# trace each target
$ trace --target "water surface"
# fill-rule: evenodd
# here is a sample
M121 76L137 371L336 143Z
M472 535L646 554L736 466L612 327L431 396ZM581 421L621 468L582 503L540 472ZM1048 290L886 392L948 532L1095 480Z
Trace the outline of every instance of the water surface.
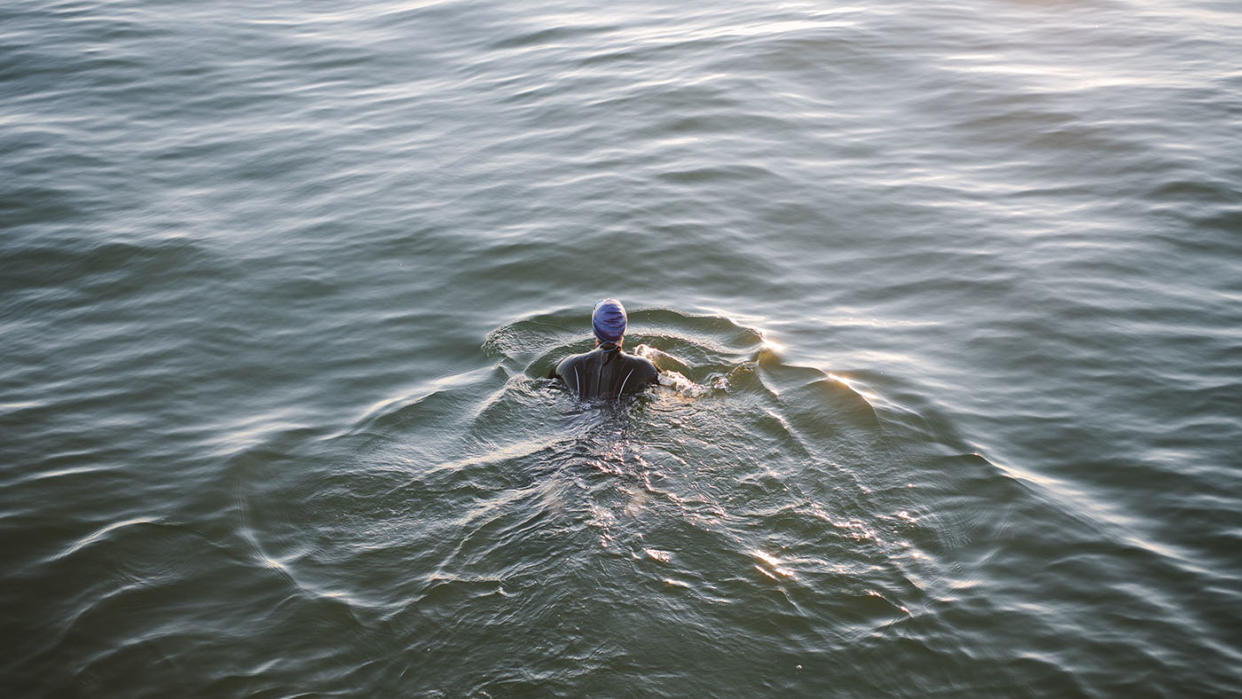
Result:
M1242 681L1242 142L1242 13L1229 3L1197 2L695 3L368 2L359 5L28 1L0 8L0 552L4 687L11 696L626 696L1231 695ZM580 404L543 379L557 358L589 347L589 309L602 296L619 296L631 311L627 347L649 345L686 381L621 404Z

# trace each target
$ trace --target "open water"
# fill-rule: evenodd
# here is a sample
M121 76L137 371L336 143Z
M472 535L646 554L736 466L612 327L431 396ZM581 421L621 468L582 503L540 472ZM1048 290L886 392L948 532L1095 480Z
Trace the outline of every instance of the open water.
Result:
M600 696L1229 696L1242 690L1242 5L1212 0L745 2L289 1L19 0L0 5L0 689L3 697ZM592 303L613 294L630 308L629 348L644 343L685 380L623 404L582 405L541 378L559 357L587 348Z

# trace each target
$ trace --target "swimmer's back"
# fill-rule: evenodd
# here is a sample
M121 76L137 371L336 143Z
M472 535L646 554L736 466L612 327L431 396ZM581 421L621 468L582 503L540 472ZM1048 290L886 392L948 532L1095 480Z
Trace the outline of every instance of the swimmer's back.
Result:
M652 362L644 358L624 353L619 347L599 347L592 351L568 357L559 362L553 374L562 381L568 389L582 399L615 398L640 392L659 381L659 371Z

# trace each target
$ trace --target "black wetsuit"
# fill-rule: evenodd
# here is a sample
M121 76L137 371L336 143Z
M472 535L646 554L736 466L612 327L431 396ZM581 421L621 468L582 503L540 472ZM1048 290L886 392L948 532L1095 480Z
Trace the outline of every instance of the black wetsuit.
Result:
M553 376L559 379L581 399L615 398L640 392L650 385L659 383L659 371L652 362L644 358L624 353L615 345L604 345L586 353L570 356L562 360L553 371Z

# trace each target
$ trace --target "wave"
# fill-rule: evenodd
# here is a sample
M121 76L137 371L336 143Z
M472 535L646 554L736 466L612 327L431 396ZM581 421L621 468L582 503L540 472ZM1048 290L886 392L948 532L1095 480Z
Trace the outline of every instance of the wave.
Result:
M630 402L602 405L579 402L544 379L555 358L583 347L581 312L538 313L491 331L482 346L489 365L404 392L376 406L347 430L288 447L286 458L234 459L242 538L250 542L256 565L269 568L302 593L347 605L363 629L395 629L410 647L425 645L428 634L458 648L495 643L516 625L546 620L573 645L595 643L596 629L564 626L573 609L632 596L634 592L705 629L772 619L811 631L841 625L853 639L916 616L932 602L946 573L935 561L967 537L951 531L963 523L918 504L930 488L907 470L920 459L899 446L889 408L869 402L867 383L786 361L760 330L719 315L641 307L631 313L631 337L658 350L697 390L656 389ZM810 639L773 629L750 630L797 653L811 650ZM536 671L543 663L531 649L500 642ZM447 687L462 680L436 675ZM740 615L739 600L752 608Z

